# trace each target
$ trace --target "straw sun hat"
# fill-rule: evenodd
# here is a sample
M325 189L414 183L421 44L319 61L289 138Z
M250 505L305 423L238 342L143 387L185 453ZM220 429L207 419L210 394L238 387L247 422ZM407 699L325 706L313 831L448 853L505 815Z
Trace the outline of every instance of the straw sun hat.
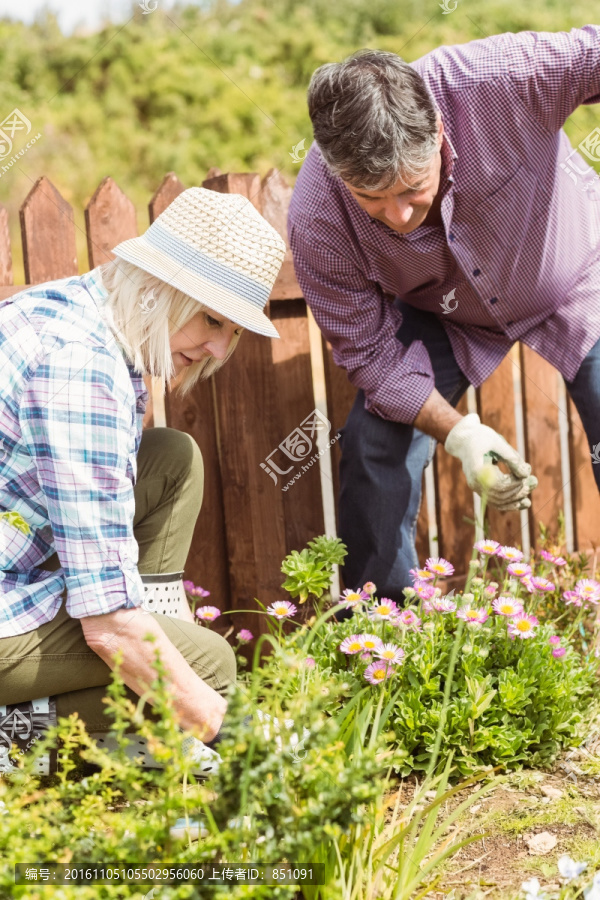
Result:
M194 186L182 192L141 236L121 242L113 250L114 254L168 283L244 328L265 336L279 337L278 332L263 311L282 263L287 246L280 235L256 210L249 200L238 194L224 194Z

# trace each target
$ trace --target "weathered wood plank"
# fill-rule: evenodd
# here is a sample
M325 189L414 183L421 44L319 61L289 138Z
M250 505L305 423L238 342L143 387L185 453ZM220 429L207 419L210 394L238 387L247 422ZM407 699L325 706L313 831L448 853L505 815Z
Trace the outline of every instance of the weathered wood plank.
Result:
M249 199L260 213L262 213L262 198L261 181L260 176L256 173L228 173L209 177L203 182L202 187L224 193L237 193Z
M422 498L417 521L417 529L415 542L415 546L420 565L423 565L425 561L430 555L429 536L429 522L427 500L426 484L425 475L423 475L422 484Z
M564 497L560 461L561 457L559 423L558 387L556 370L527 346L520 345L521 367L523 374L523 396L525 431L526 457L532 468L532 473L537 477L539 485L531 495L531 545L533 549L539 546L539 521L543 522L551 536L557 537L559 512L564 508Z
M215 410L213 400L213 386L211 381L202 381L184 398L179 398L173 389L166 396L167 425L190 434L197 442L202 453L204 468L204 492L202 505L195 529L185 570L185 577L211 592L210 602L223 610L231 610L228 558L223 505L223 489L217 442Z
M273 168L267 173L262 183L263 215L276 229L285 241L287 249L282 266L272 290L270 299L284 300L302 297L302 291L297 281L294 270L292 254L288 244L287 235L287 219L289 206L292 194L292 189L277 169Z
M593 473L592 466L600 463L592 463L591 449L577 410L570 397L568 397L569 442L575 549L586 553L600 547L600 499Z
M306 307L302 299L287 303L274 303L272 309L272 319L282 338L272 342L272 350L278 407L279 441L283 441L316 408L312 384L308 326ZM304 547L307 541L324 532L324 522L319 464L316 460L287 491L282 491L284 508L286 541L286 552ZM279 476L277 486L281 491L298 471L301 464L293 466L288 476ZM306 455L307 463L317 451L317 447L313 446Z
M322 341L326 386L328 417L332 424L332 433L336 434L344 425L354 402L357 391L349 380L346 371L334 363L331 345L323 337ZM338 501L339 495L339 468L341 456L341 448L338 441L331 449L334 487L334 493L336 500L336 521L339 525Z
M72 208L48 179L43 175L36 182L26 198L20 210L21 233L23 245L25 280L27 284L40 283L78 274L74 221Z
M282 441L316 407L313 389L309 334L306 305L303 299L298 299L289 304L274 303L270 313L282 339L272 341L272 349ZM302 548L306 542L324 531L324 522L319 465L314 462L310 469L283 494L287 552ZM277 169L271 169L262 181L262 214L287 243L287 217L292 190ZM295 296L301 298L301 290L296 283ZM285 258L291 260L289 246ZM278 293L274 289L271 299Z
M283 596L280 566L286 551L285 519L282 492L266 475L260 465L282 440L271 343L267 338L245 331L231 360L217 374L214 379L230 578L232 610L256 610L255 597L265 604ZM210 189L245 195L261 212L260 177L253 174L231 174L210 179L202 185ZM236 626L248 627L255 633L266 631L264 616L241 612L236 617Z
M112 178L106 176L97 188L85 210L85 217L89 263L90 269L114 259L114 255L111 251L119 242L138 236L135 207L129 198L125 195Z
M152 223L170 204L177 196L185 190L185 187L174 172L169 172L163 179L159 187L150 201L148 206L150 223Z
M473 495L467 484L460 461L446 453L442 445L437 446L433 462L436 492L436 514L438 526L438 546L440 555L452 562L457 573L463 573L467 571L475 537L475 527L464 519L474 519ZM468 414L467 399L463 396L456 408L463 415Z
M513 362L508 355L493 374L483 383L478 392L478 403L481 421L498 432L512 447L517 448L517 436L515 416L515 400L513 382ZM518 511L504 512L488 507L486 514L490 537L504 545L521 547L522 543L520 515Z
M8 210L0 203L0 285L13 285L13 276L12 257L8 217Z
M22 285L12 285L10 286L0 286L0 302L17 293L25 289L26 286Z

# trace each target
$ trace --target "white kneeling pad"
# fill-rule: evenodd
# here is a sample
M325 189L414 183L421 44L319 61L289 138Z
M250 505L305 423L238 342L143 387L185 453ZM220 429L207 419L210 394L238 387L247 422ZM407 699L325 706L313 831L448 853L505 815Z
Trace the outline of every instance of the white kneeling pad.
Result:
M191 769L192 774L206 777L211 774L216 773L221 762L221 757L217 752L208 747L201 741L190 736L185 738L182 745L185 755L190 757L195 766ZM131 742L124 750L129 759L139 759L143 768L163 770L165 765L155 760L148 750L146 739L135 733L128 733L124 736ZM89 735L100 748L109 752L117 751L118 746L116 738L108 733L94 733Z
M0 773L8 774L15 769L18 758L11 762L9 754L13 744L17 745L20 756L30 752L36 742L43 737L46 731L57 722L55 697L45 697L29 701L0 707ZM37 759L34 771L36 775L49 775L55 768L52 751Z
M143 607L149 612L175 617L179 617L182 604L188 605L187 596L183 584L182 578L183 572L140 576L144 586L144 596Z

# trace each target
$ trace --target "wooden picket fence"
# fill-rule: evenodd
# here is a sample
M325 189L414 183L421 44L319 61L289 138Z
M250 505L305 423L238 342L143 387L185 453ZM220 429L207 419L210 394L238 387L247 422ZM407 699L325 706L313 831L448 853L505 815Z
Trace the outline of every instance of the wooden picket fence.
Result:
M223 609L237 610L235 625L261 632L263 619L254 614L256 597L265 605L282 596L280 564L289 550L302 548L309 539L335 527L333 498L337 496L338 442L321 459L330 458L333 484L318 463L309 467L287 492L280 489L303 466L300 460L276 485L262 464L269 458L281 466L281 457L272 454L317 407L331 421L331 439L343 424L356 393L345 373L333 363L330 346L319 337L295 277L289 249L267 309L283 339L271 340L246 332L230 362L210 381L201 383L185 401L170 391L165 398L154 396L155 410L166 409L166 424L192 434L201 448L205 465L205 493L185 576L211 591L211 600ZM555 370L526 346L517 345L486 383L461 401L460 412L478 411L482 419L523 451L539 481L530 514L488 512L492 537L506 544L537 548L541 520L555 536L561 510L565 518L568 549L590 551L600 544L600 507L586 437L577 414ZM474 500L457 461L438 448L424 479L424 495L418 522L417 547L421 561L429 554L445 556L455 564L457 577L464 576L475 538ZM48 178L40 177L22 204L20 218L26 284L34 284L78 274L74 212ZM84 211L90 269L112 258L111 247L137 234L135 207L111 178L104 178ZM203 187L245 195L285 239L287 211L292 189L275 169L262 179L256 174L223 174L211 168ZM0 301L23 288L14 286L7 211L0 206ZM174 173L168 173L149 203L149 217L152 222L185 187ZM151 406L144 421L147 428L154 424Z

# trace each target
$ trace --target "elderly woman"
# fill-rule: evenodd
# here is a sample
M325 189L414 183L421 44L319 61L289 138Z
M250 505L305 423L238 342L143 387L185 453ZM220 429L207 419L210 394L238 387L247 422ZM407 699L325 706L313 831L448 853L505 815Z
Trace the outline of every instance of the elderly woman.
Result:
M157 649L166 668L180 725L201 735L190 750L201 771L209 771L219 756L209 747L219 732L226 708L225 692L235 677L235 657L227 641L193 622L187 603L180 618L151 612L154 596L143 599L148 586L176 598L202 499L203 465L199 448L189 435L166 427L140 431L147 398L143 375L157 376L165 384L180 374L179 393L187 393L197 381L214 373L231 356L243 328L274 338L279 335L263 311L286 250L281 238L244 197L194 188L184 191L141 237L120 243L113 251L117 259L86 274L29 288L0 305L0 770L11 766L7 752L14 742L24 751L59 717L77 713L91 733L101 738L112 726L103 701L118 649L122 650L121 675L134 702L154 678L153 659Z

